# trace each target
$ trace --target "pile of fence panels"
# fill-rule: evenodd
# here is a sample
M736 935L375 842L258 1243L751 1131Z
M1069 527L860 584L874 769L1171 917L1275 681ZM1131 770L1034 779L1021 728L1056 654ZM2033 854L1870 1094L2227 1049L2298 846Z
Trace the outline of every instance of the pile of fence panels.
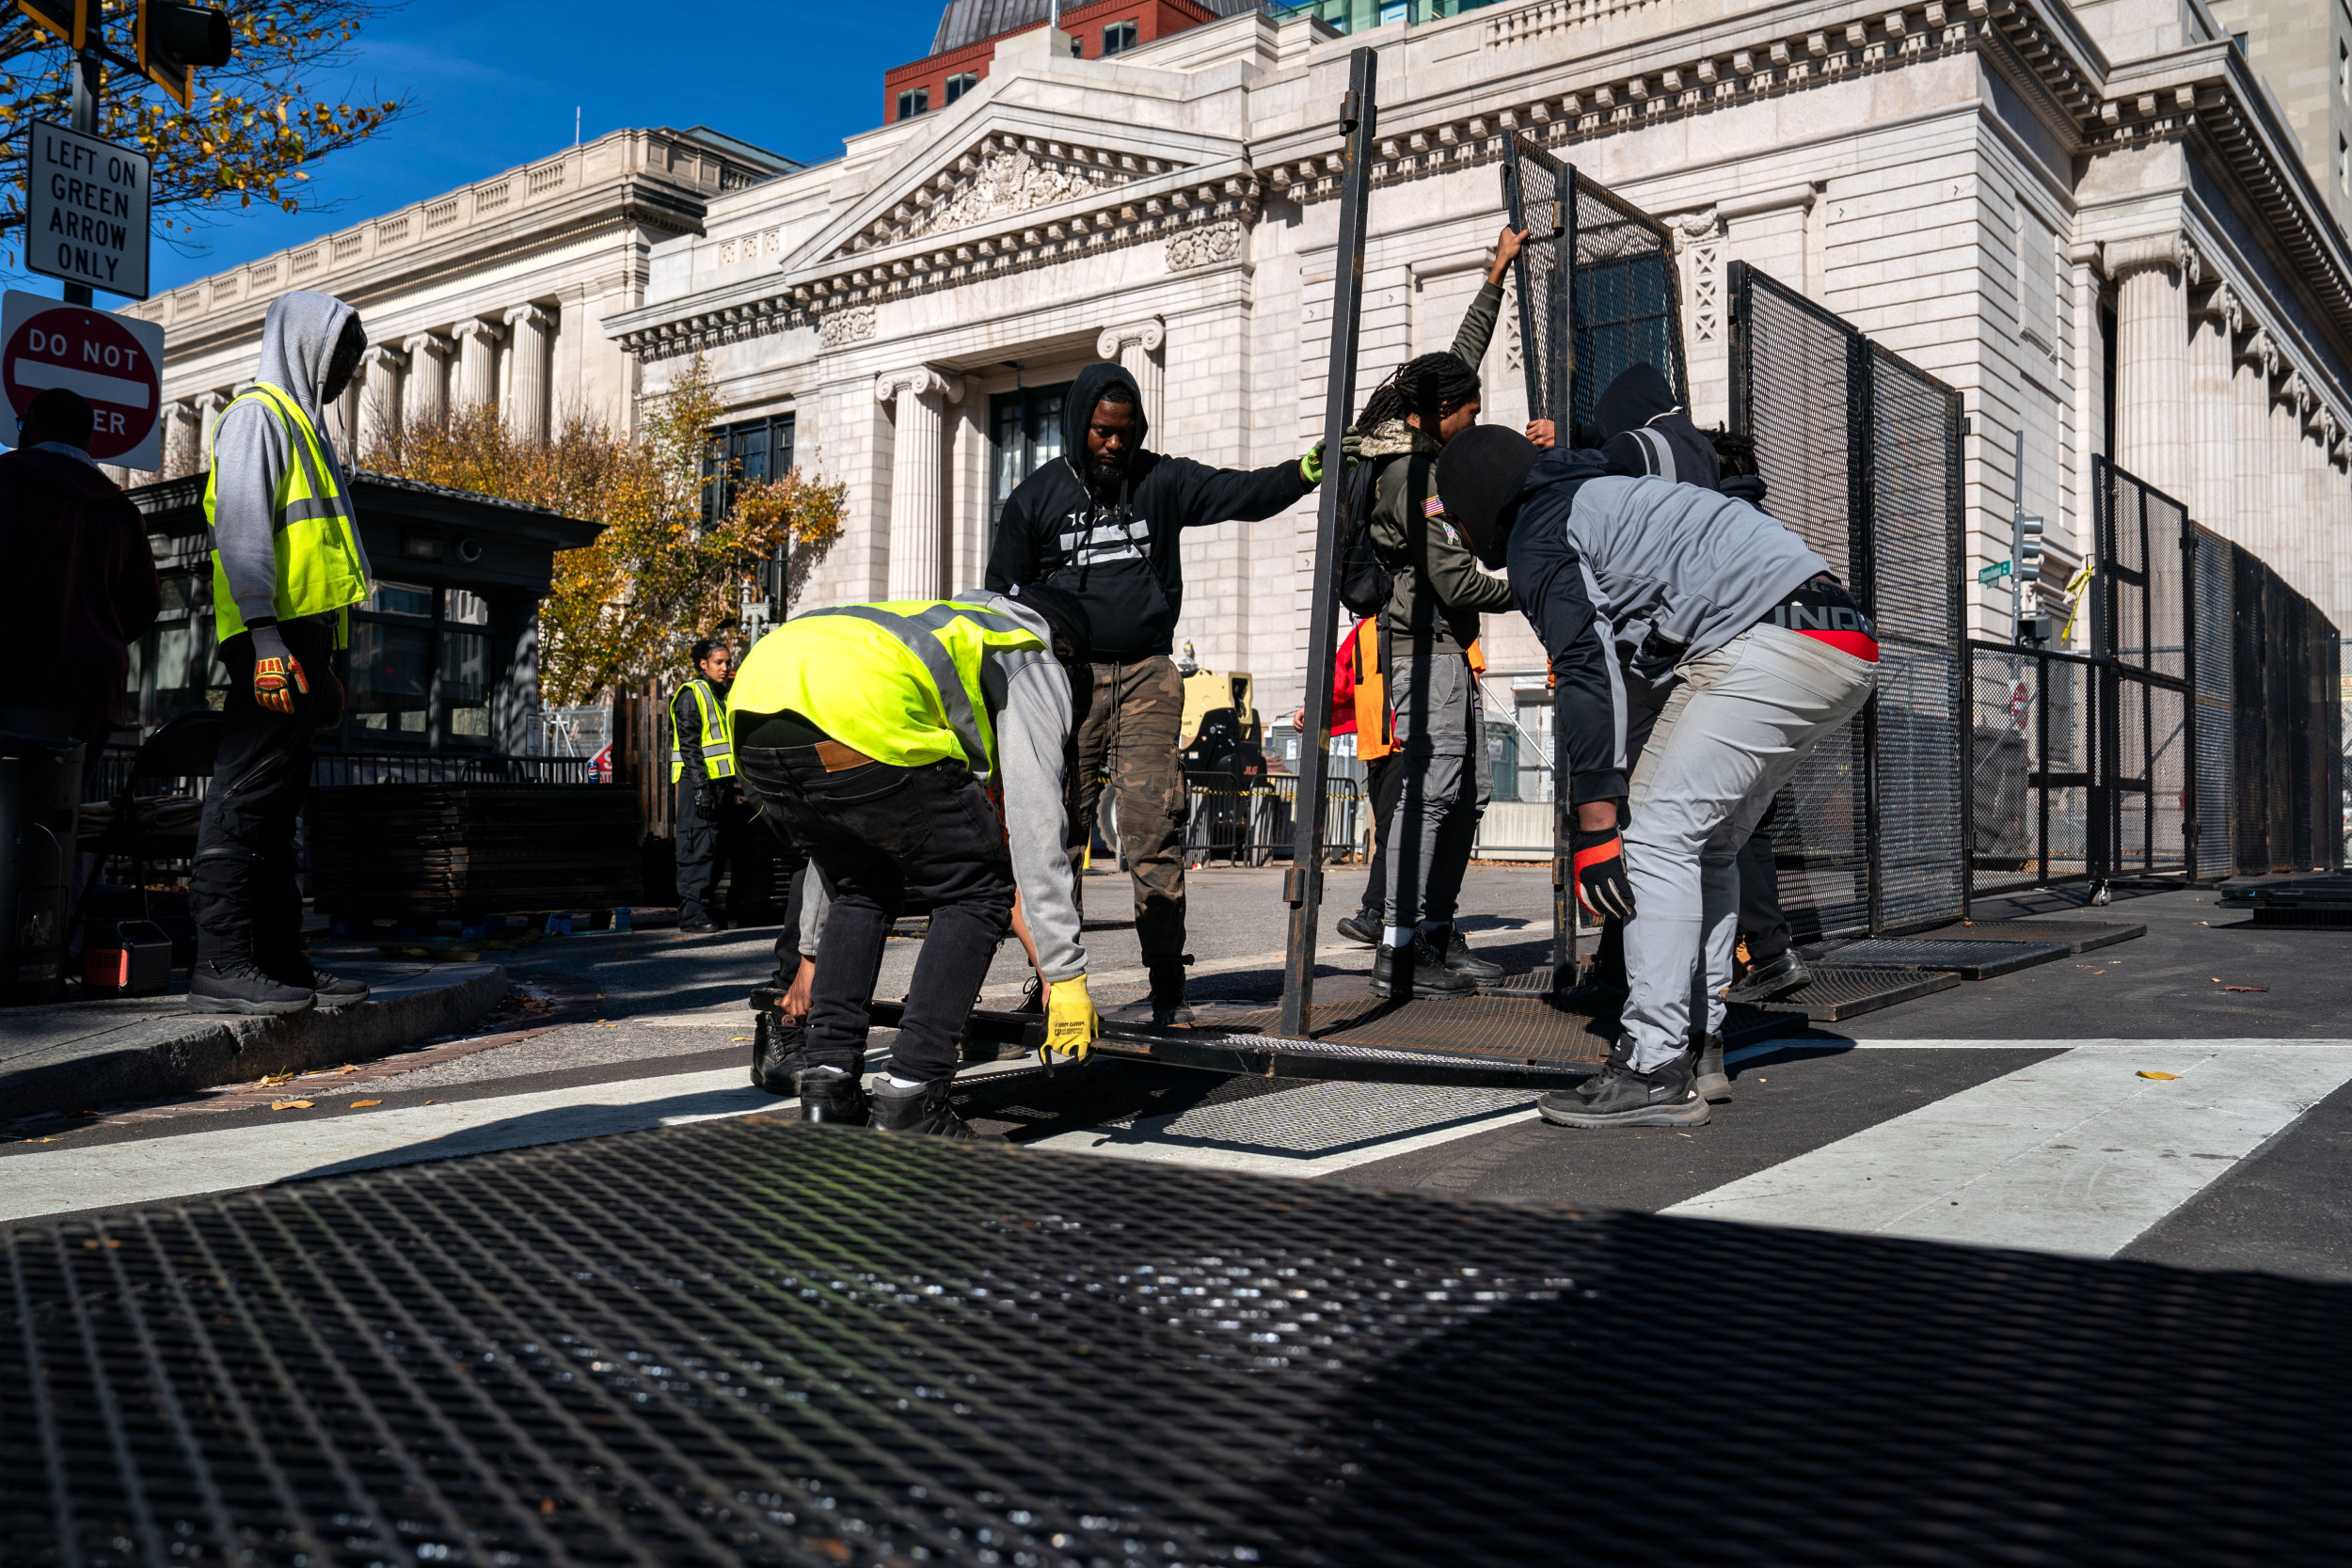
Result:
M425 784L313 789L308 800L310 847L315 907L337 916L437 916L627 905L644 900L637 803L631 791L596 784Z

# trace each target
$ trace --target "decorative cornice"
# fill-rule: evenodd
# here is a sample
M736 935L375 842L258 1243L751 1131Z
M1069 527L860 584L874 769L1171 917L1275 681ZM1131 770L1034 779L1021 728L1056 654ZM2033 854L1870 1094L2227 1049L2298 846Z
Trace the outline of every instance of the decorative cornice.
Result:
M874 394L878 403L891 404L901 391L916 395L940 395L948 404L961 403L965 386L961 378L946 374L925 363L882 373L875 382Z
M2103 272L2111 279L2120 281L2136 273L2159 269L2178 270L2190 284L2201 280L2201 258L2183 231L2176 230L2167 232L2105 242L2102 245Z
M1098 336L1096 347L1097 357L1104 360L1117 359L1126 345L1134 342L1147 352L1158 351L1165 340L1165 325L1162 318L1155 316L1140 322L1104 328Z

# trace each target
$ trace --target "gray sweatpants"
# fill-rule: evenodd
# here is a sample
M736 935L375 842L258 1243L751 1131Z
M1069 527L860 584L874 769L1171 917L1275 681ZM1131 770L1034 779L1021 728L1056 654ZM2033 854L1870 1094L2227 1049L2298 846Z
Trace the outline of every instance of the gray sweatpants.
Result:
M1630 781L1630 821L1624 832L1625 858L1638 913L1624 928L1629 995L1622 1015L1635 1071L1651 1071L1689 1046L1693 1005L1702 1006L1709 1034L1723 1027L1738 926L1738 854L1775 796L1821 736L1851 719L1872 692L1877 666L1801 634L1768 624L1749 629L1717 651L1688 661Z
M1453 897L1474 843L1477 826L1491 794L1491 772L1478 692L1467 657L1460 654L1406 655L1400 638L1398 666L1390 678L1390 701L1394 711L1403 780L1386 842L1388 927L1409 928L1424 921L1444 922L1454 917Z

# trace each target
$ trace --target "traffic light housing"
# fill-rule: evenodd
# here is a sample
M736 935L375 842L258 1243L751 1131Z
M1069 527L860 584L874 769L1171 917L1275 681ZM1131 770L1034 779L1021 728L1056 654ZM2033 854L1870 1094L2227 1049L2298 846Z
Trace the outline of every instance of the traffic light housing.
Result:
M77 52L87 45L94 22L98 21L102 0L15 0L17 9L40 28L51 33Z
M185 109L192 107L197 69L215 69L227 65L233 56L231 30L225 11L177 0L139 0L135 39L138 69ZM62 0L17 0L20 5L58 4ZM74 0L88 5L92 0Z
M2020 587L2037 581L2043 551L2043 519L2038 516L2026 516L2019 519L2018 558L2015 564L2015 580Z

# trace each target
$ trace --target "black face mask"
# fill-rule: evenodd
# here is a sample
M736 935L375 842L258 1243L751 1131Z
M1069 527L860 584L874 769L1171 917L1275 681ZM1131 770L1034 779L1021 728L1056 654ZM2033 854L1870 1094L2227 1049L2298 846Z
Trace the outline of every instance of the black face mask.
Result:
M358 316L347 318L331 356L325 383L320 393L322 404L332 404L339 400L349 386L367 349L368 340Z

